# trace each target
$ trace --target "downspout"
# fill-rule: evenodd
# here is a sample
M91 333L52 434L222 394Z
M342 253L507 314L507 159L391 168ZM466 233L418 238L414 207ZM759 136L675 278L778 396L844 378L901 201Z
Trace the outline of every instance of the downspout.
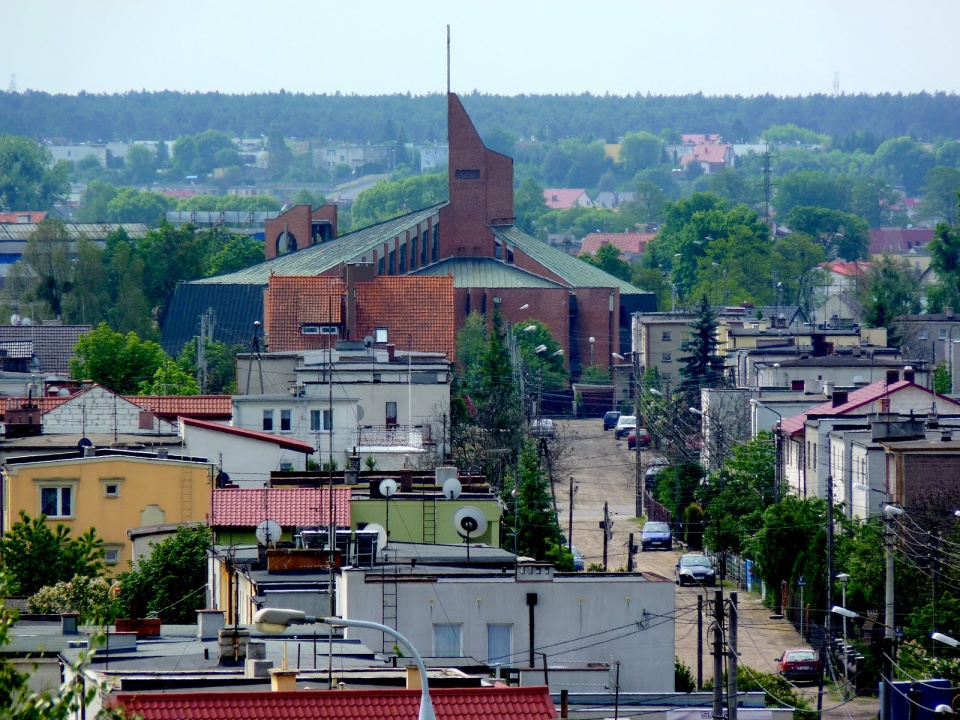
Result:
M537 593L526 593L526 602L528 607L529 623L529 664L531 668L535 668L535 607L537 603Z

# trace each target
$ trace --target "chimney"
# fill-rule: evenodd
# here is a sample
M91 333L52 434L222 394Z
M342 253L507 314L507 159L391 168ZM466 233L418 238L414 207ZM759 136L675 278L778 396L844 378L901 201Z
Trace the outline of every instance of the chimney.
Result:
M357 340L356 322L357 316L357 298L356 283L372 281L374 276L372 263L364 264L347 264L344 268L344 274L346 282L345 324L346 340Z
M914 369L910 366L905 366L903 373L903 379L908 382L915 383L915 373Z
M416 665L406 665L406 689L418 690L422 689L420 673Z
M829 398L833 397L835 391L834 390L835 384L831 381L826 381L823 386L826 397Z
M890 414L890 399L887 397L880 399L880 414Z
M944 427L941 431L941 441L948 442L952 441L952 428Z
M832 393L832 407L836 408L847 403L848 401L848 391L838 391L834 390Z
M298 670L293 670L273 668L269 670L271 678L271 690L274 692L285 692L296 691Z
M895 369L888 369L886 372L886 383L889 385L898 382L900 378L899 371Z
M954 308L951 306L947 306L943 308L945 317L948 319L953 319L954 313Z

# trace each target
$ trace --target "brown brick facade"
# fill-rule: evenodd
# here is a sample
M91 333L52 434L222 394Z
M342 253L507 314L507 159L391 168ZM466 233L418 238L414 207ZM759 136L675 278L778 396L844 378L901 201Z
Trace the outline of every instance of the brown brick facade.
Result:
M265 220L265 259L269 260L278 256L306 248L318 242L322 242L337 237L338 210L336 205L329 205L313 210L310 205L297 205L274 219Z

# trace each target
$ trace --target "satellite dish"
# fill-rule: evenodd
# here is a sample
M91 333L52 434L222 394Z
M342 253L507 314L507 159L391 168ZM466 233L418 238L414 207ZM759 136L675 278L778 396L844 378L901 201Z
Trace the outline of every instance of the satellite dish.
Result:
M364 410L362 406L358 404L356 407L356 420L358 422L364 418Z
M281 538L282 534L282 528L277 522L268 519L260 522L257 526L255 533L258 544L265 546L275 545Z
M30 326L34 323L33 322L29 317L26 317L22 319L21 324L24 326Z
M18 313L13 313L10 317L10 324L14 326L21 324L21 317Z
M381 481L379 485L379 491L384 497L389 498L395 494L398 486L395 480L391 478L388 478Z
M453 522L456 531L459 535L467 540L481 536L486 532L488 525L487 519L481 511L475 507L467 506L459 510L455 513Z
M442 491L445 498L449 500L456 500L462 494L462 486L457 478L448 478L443 484Z
M364 339L364 343L365 347L369 348L374 344L374 340L373 336L369 335L367 335Z
M79 450L82 452L84 448L93 447L92 441L88 437L84 437L79 440L77 445Z
M382 550L386 548L388 541L386 529L381 525L376 523L369 523L365 526L364 531L369 532L377 532L377 545L378 549Z

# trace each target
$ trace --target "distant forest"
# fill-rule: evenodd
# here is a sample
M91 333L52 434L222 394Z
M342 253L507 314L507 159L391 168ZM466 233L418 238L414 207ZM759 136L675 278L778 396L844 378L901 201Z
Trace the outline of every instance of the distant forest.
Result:
M671 96L527 95L512 97L474 93L460 96L482 134L498 128L521 137L553 142L569 137L614 142L628 132L721 133L727 142L754 141L770 126L791 124L833 137L835 148L872 150L884 139L909 135L923 142L960 138L960 96L951 94L815 95L805 97ZM64 138L72 142L176 138L213 129L244 138L280 133L287 137L360 142L442 142L446 136L445 102L442 94L367 96L278 93L243 95L213 93L137 92L109 95L58 95L31 91L18 93L0 92L0 132L37 138Z

